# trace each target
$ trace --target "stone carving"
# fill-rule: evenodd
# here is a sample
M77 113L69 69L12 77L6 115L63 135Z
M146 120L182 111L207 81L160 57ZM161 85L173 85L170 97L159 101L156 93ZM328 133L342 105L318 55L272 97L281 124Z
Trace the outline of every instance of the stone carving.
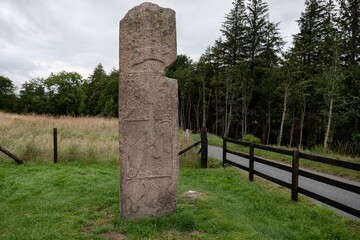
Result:
M120 152L121 181L120 186L120 201L121 213L124 218L131 219L150 216L158 216L169 214L175 210L176 205L178 178L178 93L176 80L169 79L164 76L165 70L176 60L176 33L175 12L170 9L166 9L151 3L143 3L129 11L120 22L120 71L119 94Z

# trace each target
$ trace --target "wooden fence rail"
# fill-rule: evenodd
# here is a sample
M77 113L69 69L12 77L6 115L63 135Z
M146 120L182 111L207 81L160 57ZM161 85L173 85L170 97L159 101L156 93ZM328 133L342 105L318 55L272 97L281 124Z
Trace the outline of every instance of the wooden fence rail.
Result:
M342 189L353 193L360 194L360 187L355 185L330 178L307 171L299 168L300 158L331 165L353 170L360 171L360 164L348 162L330 158L303 153L297 149L291 150L282 149L258 144L247 143L232 139L224 138L223 141L223 165L228 164L232 165L248 172L249 172L249 180L253 182L253 176L256 175L270 181L282 186L291 190L291 197L293 201L298 201L298 193L300 193L351 214L357 217L360 217L360 210L353 208L320 195L298 186L299 176L304 177ZM254 162L256 162L270 166L291 173L291 183L286 182L276 178L254 170ZM286 155L292 156L292 166L290 166L256 156L254 156L254 150L255 148ZM242 157L249 160L249 167L231 161L226 158L227 153ZM227 142L244 146L249 147L249 154L239 152L227 149Z
M7 155L9 157L16 161L17 163L21 164L24 162L14 154L9 151L5 149L0 146L0 151Z
M205 127L203 127L202 126L200 134L201 140L189 146L182 150L178 153L179 156L190 150L195 147L201 144L201 148L199 152L200 154L201 152L201 157L200 164L201 168L207 168L208 156L208 147L207 132Z
M197 146L202 142L200 141L197 142L187 147L179 152L178 155L180 156L193 148Z

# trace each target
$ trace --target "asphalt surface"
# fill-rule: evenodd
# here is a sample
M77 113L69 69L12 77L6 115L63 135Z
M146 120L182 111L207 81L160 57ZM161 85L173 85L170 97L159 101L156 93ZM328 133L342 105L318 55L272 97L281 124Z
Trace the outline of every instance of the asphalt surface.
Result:
M360 210L360 195L346 190L340 189L336 187L307 178L299 176L299 187L315 193L346 205L358 210ZM291 173L270 166L255 162L254 165L254 170L278 179L291 184ZM228 153L227 154L226 158L231 161L244 166L248 167L248 159L244 158ZM209 155L213 157L221 160L223 152L222 148L213 146L208 146L208 151ZM326 174L316 172L317 174L337 180L343 181L360 187L360 182L351 181L343 178ZM360 221L360 218L357 217L330 206L328 207L334 210L340 214L355 220ZM316 200L313 200L320 205L325 204ZM306 170L310 172L315 172L307 169ZM254 175L254 179L259 176ZM289 197L290 199L290 192Z

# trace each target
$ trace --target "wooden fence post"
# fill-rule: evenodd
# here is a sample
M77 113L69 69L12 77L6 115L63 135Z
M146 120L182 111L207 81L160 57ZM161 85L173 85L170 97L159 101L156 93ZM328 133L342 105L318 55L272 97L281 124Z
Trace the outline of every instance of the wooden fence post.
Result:
M54 152L53 153L54 159L54 163L57 163L58 161L58 156L57 141L57 128L54 128L53 131L53 148Z
M208 156L208 143L206 127L202 127L201 130L201 168L207 168Z
M252 183L254 176L254 143L250 143L249 148L249 181L251 181Z
M227 141L225 135L223 138L223 155L222 159L223 157L222 161L222 165L224 168L226 161L226 153Z
M291 198L293 201L297 201L298 199L298 181L299 173L298 175L299 165L299 151L298 149L294 149L293 151L292 166L292 183L291 194Z

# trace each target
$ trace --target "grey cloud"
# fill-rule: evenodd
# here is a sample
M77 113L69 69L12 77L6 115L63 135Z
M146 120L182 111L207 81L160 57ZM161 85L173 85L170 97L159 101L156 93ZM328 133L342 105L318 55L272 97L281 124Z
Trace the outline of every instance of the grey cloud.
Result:
M107 70L118 66L118 52L119 22L126 12L136 5L140 4L144 0L109 0L105 1L91 0L63 0L59 1L37 0L0 0L0 74L6 74L16 82L22 82L36 73L44 75L35 77L47 77L50 71L80 69L81 73L85 77L90 74L96 65L101 62ZM232 9L232 1L204 0L154 0L159 6L173 8L177 13L178 43L178 53L189 55L196 60L221 34L219 30L226 14ZM272 20L281 22L281 31L291 32L289 42L294 31L294 22L300 14L303 1L275 0L269 0L269 6ZM48 65L50 70L45 70ZM36 62L45 64L33 64Z

